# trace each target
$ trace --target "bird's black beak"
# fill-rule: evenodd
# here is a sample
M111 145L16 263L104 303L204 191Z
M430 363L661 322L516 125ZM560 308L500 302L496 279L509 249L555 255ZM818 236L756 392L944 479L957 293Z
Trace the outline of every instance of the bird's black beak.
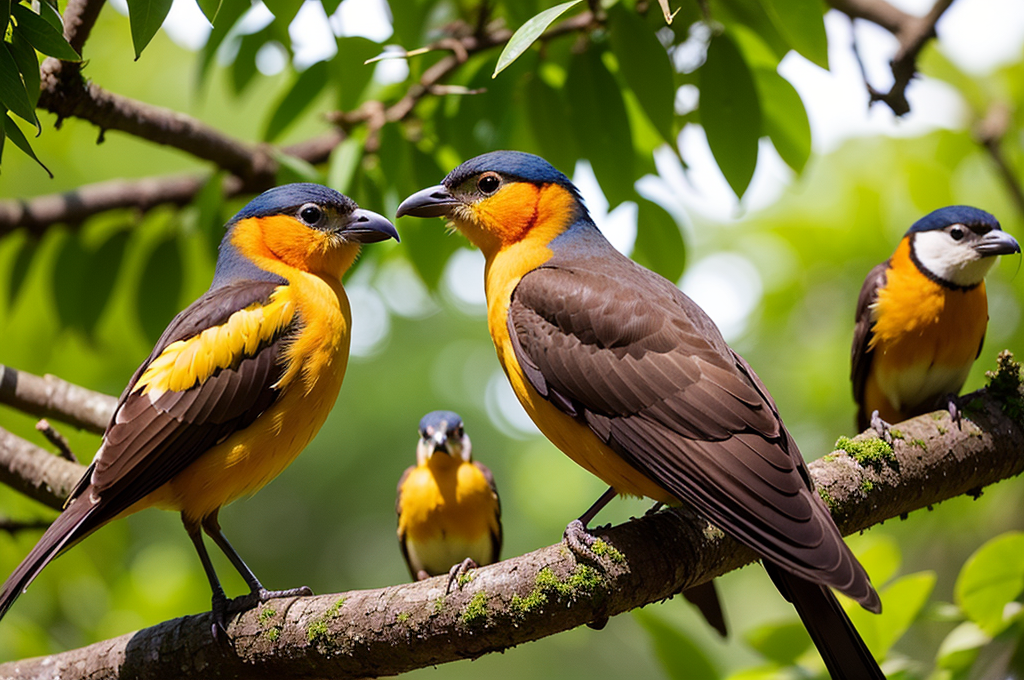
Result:
M1004 231L997 229L993 229L987 233L975 244L974 248L982 257L987 256L1004 255L1021 252L1021 248L1016 239Z
M408 215L425 218L434 217L446 217L450 215L453 208L459 203L450 193L444 185L438 185L420 191L410 196L402 202L397 211L396 218Z
M351 213L348 223L342 228L341 233L346 237L364 244L379 242L392 238L400 242L399 236L393 224L383 216L365 209L356 209Z

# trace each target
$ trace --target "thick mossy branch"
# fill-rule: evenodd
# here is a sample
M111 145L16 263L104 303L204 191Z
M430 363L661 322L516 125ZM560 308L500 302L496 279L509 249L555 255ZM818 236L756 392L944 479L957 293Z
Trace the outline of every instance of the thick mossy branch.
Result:
M209 614L189 616L73 651L0 665L0 678L62 678L66 680L110 678L351 678L384 676L501 650L655 602L753 561L756 555L684 510L672 509L597 532L601 538L595 563L581 563L560 543L474 571L474 577L446 594L447 576L380 589L275 601L236 616L227 628L235 649L227 653L211 640ZM944 413L925 415L900 424L904 437L882 451L869 432L843 442L843 448L809 465L818 489L846 535L980 488L1024 471L1024 427L1006 412L1007 395L1016 398L1011 377L1018 370L1002 359L992 388L963 397L970 406L960 428ZM42 451L44 457L76 474L81 468ZM5 443L0 439L0 468L4 467Z

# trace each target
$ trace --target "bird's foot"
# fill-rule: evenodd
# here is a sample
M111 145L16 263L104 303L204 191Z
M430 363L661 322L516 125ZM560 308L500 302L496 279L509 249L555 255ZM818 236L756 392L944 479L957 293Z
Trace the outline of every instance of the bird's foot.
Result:
M881 439L890 445L892 445L893 441L890 424L885 421L881 418L877 409L872 412L870 423L871 427L876 431Z
M472 558L467 558L461 562L452 566L448 573L448 580L445 592L447 595L451 590L454 583L458 582L460 588L470 580L468 575L471 570L479 568L477 564Z
M959 399L957 395L951 394L947 394L947 409L953 423L957 425L958 429L962 430L962 412L959 407Z
M231 641L226 630L227 619L229 600L222 591L213 593L211 608L212 620L211 633L215 643L223 648L231 648Z
M596 557L593 551L593 546L596 540L581 520L575 519L568 524L563 535L564 540L569 548L577 557L585 559L589 561L594 561Z
M653 515L657 513L663 508L665 504L661 502L657 502L643 514L646 516Z

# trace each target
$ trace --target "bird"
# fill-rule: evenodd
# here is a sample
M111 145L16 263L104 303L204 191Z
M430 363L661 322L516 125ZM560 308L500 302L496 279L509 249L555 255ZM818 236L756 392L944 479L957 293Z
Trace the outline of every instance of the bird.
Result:
M886 437L888 433L887 425L946 406L956 421L959 415L955 399L982 348L988 321L987 298L984 279L1000 255L1022 252L1018 243L989 212L969 206L957 205L937 209L915 222L902 238L892 257L871 269L861 289L856 306L856 320L851 353L851 374L859 430L872 426Z
M334 405L346 368L349 350L351 311L340 277L355 263L361 245L399 237L392 223L334 190L316 184L302 183L277 186L257 196L227 222L210 288L170 322L121 395L92 462L70 494L64 509L0 589L0 618L50 561L108 522L151 506L177 511L198 554L212 591L212 635L226 642L227 600L204 544L203 531L222 550L251 590L241 603L251 605L278 597L312 594L307 587L268 592L229 543L218 523L219 508L240 497L254 493L286 468L317 433Z
M398 483L396 509L398 520L397 534L403 556L413 579L420 580L448 573L448 588L461 575L471 569L498 562L503 539L500 502L493 475L485 465L473 460L471 443L460 416L452 411L434 411L424 415L419 424L419 440L417 446L417 463L405 470Z
M643 497L671 505L687 504L731 536L756 551L777 587L795 606L833 678L845 680L883 679L882 672L830 588L835 588L873 612L881 612L881 602L865 570L850 551L814 486L806 465L769 392L747 362L729 347L711 319L674 284L618 252L598 230L573 182L544 159L517 151L493 151L463 162L438 184L409 196L400 205L396 216L443 217L484 253L488 327L500 362L515 394L542 433L566 455L612 487L588 511L568 525L564 538L576 554L592 540L586 525L616 494Z

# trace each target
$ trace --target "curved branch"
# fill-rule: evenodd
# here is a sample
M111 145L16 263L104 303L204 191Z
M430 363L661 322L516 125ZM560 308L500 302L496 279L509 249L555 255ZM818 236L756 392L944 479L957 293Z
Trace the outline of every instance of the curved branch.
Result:
M681 510L656 514L597 532L609 547L593 564L580 564L561 543L477 570L469 583L445 596L446 577L379 589L276 601L239 615L228 625L234 652L225 652L211 640L209 614L189 616L72 651L0 665L0 676L15 679L61 677L67 680L83 678L350 678L383 676L501 650L663 599L755 560L753 552ZM958 428L945 413L925 415L898 425L903 434L893 455L855 458L841 451L810 464L819 490L846 535L961 494L977 494L981 487L1024 472L1024 426L1004 414L1002 397L985 390L963 398L969 418ZM1014 381L1012 397L1020 407L1019 385Z
M827 0L832 7L847 14L852 19L865 19L881 26L893 34L899 42L899 48L891 63L894 82L888 92L878 91L868 82L866 72L862 71L872 104L878 101L885 102L898 117L911 111L906 96L906 89L916 73L916 64L918 56L928 40L936 37L935 25L954 0L937 0L928 13L922 17L910 15L882 0Z

